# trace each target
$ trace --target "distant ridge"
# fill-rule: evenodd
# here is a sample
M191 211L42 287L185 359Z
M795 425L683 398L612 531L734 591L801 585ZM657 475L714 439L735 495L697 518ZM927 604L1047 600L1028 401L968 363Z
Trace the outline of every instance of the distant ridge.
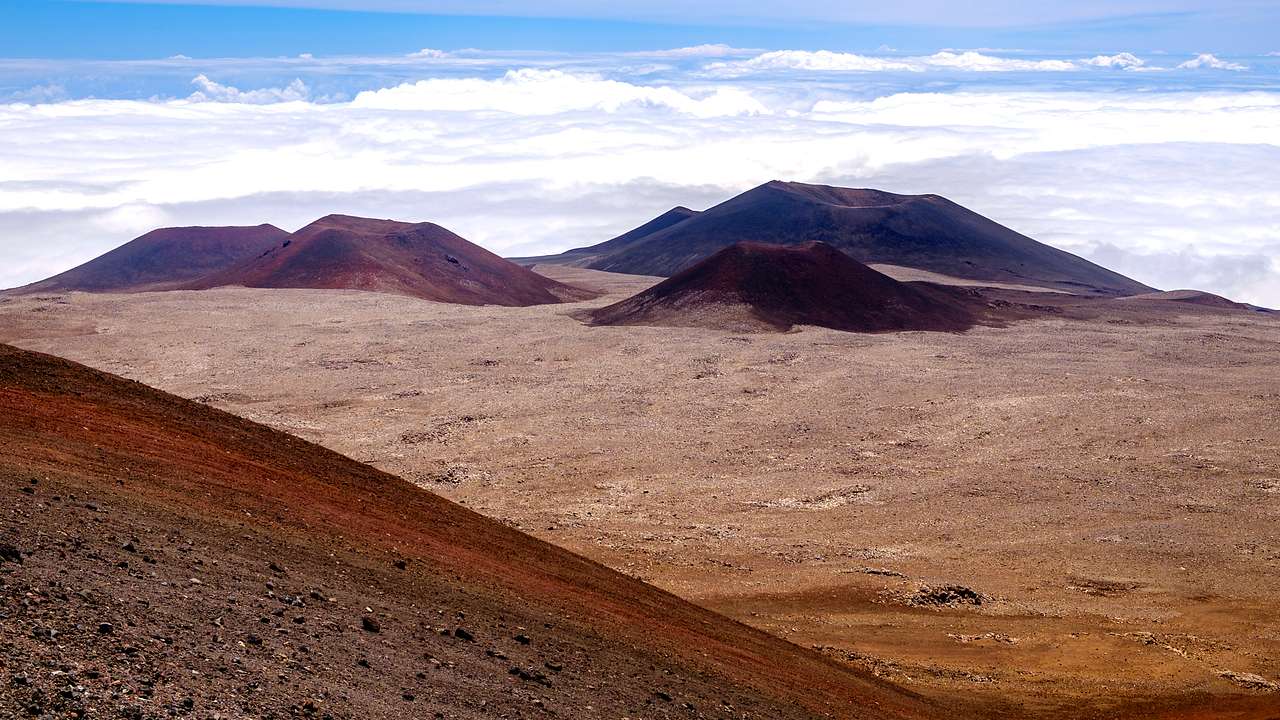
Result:
M287 232L268 224L248 227L176 227L153 230L88 262L52 277L9 291L14 294L80 291L106 293L128 293L174 289L200 277L220 270L270 249L287 237Z
M1204 307L1245 310L1270 313L1272 310L1249 304L1236 302L1224 297L1203 291L1183 289L1130 296L1126 299L1138 301L1143 300L1149 300L1179 303Z
M1030 285L1083 294L1118 296L1152 292L1152 288L1069 253L1035 241L936 195L900 195L882 191L771 181L700 213L692 213L672 223L668 213L647 225L601 244L542 258L537 262L581 265L593 269L632 274L670 276L728 246L740 241L793 245L822 240L863 263L904 266L969 280Z
M813 325L853 332L879 332L909 330L962 331L977 323L977 306L983 303L974 291L922 283L903 283L875 271L825 243L813 242L797 246L783 246L760 243L736 243L657 285L627 299L592 312L589 321L601 325L653 325L694 326L728 330L787 330L796 325Z

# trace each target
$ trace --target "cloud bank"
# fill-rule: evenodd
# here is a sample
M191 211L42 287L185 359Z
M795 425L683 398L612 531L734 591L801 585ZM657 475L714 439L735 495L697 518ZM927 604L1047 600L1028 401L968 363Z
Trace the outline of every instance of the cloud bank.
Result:
M927 56L895 58L826 51L809 51L784 50L767 52L745 60L709 64L705 69L710 73L731 76L763 71L798 70L833 72L923 72L933 69L940 69L973 72L1063 72L1079 69L1075 62L1067 60L1033 60L999 57L972 51L957 52L943 51Z

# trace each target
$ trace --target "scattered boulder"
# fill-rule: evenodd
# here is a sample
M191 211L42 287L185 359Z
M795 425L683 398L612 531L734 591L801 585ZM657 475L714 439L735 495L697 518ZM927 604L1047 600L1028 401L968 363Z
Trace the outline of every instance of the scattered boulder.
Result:
M984 600L984 596L970 588L960 585L944 585L935 587L925 586L919 589L911 598L911 604L918 606L946 606L967 605L980 606Z
M1218 676L1222 678L1230 681L1246 689L1257 690L1272 692L1280 691L1280 684L1270 681L1263 677L1252 673L1241 673L1228 670L1218 671Z
M12 562L16 564L23 564L22 554L15 546L6 544L0 544L0 563L7 562Z

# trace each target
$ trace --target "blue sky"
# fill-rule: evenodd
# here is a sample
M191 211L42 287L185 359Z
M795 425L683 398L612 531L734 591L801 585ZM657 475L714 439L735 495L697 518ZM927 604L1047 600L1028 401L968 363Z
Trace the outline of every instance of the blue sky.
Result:
M910 53L947 47L1000 48L1044 52L1130 51L1213 52L1219 55L1260 54L1279 50L1280 4L1263 0L1127 0L1038 3L1007 0L971 0L965 3L923 0L911 3L797 0L782 2L708 0L698 3L669 0L600 3L586 0L550 0L538 3L509 0L278 0L274 2L215 0L199 4L164 2L64 2L60 0L6 0L0 25L0 54L9 57L136 59L183 54L195 57L238 57L286 55L400 53L418 48L574 51L637 50L721 42L741 47L870 50L886 45Z
M498 253L530 256L603 241L679 204L702 209L772 178L943 195L1026 234L1161 288L1196 287L1262 305L1280 306L1280 74L1279 3L1254 0L1092 0L1040 4L999 0L733 2L729 0L623 2L480 0L278 0L279 8L228 2L196 5L7 0L0 13L0 288L58 273L159 226L273 223L292 230L330 212L437 222Z

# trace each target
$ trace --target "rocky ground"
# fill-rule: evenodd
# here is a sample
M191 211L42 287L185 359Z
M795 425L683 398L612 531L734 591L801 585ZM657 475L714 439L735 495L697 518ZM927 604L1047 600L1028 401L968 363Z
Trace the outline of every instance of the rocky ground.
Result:
M620 718L934 718L929 705L821 657L721 617L464 510L403 482L309 444L200 406L54 362L21 357L0 345L0 716L78 718Z
M227 290L130 296L44 296L0 303L0 339L85 362L295 433L412 480L489 515L848 664L925 693L1003 708L1010 716L1111 716L1125 703L1145 709L1208 704L1221 712L1237 702L1242 717L1271 717L1280 707L1280 632L1276 624L1280 578L1280 323L1273 316L1143 301L1061 311L1052 318L960 333L857 335L808 328L787 334L749 336L688 328L585 328L568 313L616 301L653 281L553 268L559 279L595 284L609 294L574 306L514 309L461 307L349 292Z

